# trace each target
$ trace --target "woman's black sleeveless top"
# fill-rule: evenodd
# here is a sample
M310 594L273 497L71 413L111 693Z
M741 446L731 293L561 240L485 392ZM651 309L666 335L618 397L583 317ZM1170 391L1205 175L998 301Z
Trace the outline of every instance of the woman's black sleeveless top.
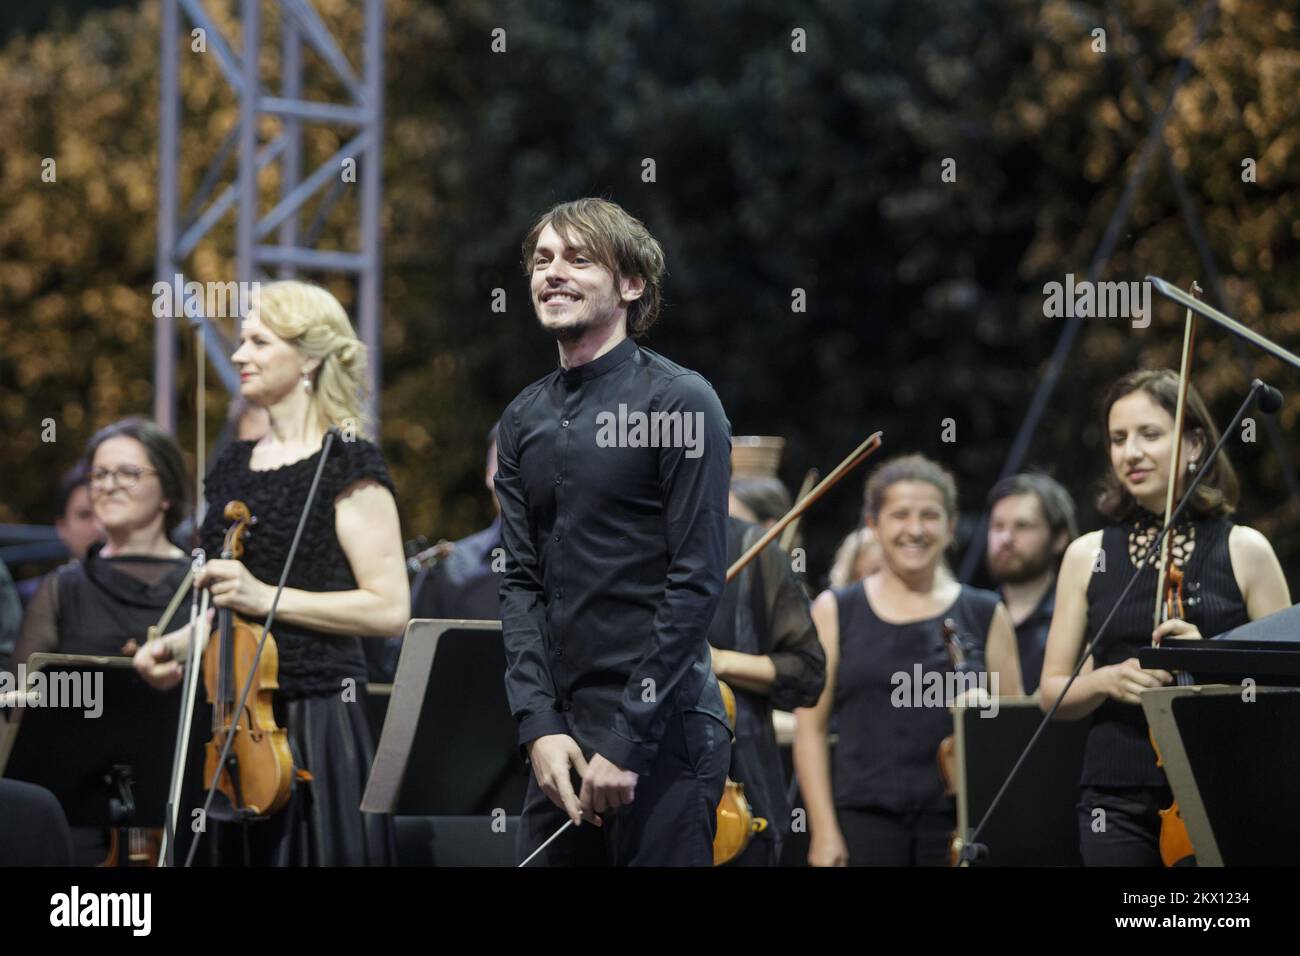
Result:
M1232 522L1221 518L1201 518L1179 523L1174 540L1174 551L1186 554L1188 541L1193 542L1184 565L1184 618L1197 626L1204 638L1211 638L1248 621L1245 603L1234 576L1228 547ZM1150 744L1148 726L1142 707L1108 699L1092 714L1080 784L1101 787L1165 787L1164 772L1156 767L1156 756ZM1162 521L1143 511L1131 522L1109 525L1103 530L1102 547L1104 562L1096 559L1087 590L1088 614L1084 646L1092 640L1134 572L1134 555L1141 557L1144 543L1152 540ZM1093 655L1095 667L1121 663L1151 645L1157 569L1146 565L1109 626L1105 637ZM1130 534L1136 538L1131 554Z
M954 731L948 706L917 705L913 688L918 666L921 674L950 674L953 669L943 637L943 619L952 618L967 649L967 664L983 670L983 647L999 597L993 592L964 586L952 606L932 618L897 625L878 618L866 597L863 582L832 590L838 604L840 657L837 669L834 708L839 734L831 762L835 806L859 809L881 809L897 813L952 810L953 798L946 796L937 764L937 751L942 740Z

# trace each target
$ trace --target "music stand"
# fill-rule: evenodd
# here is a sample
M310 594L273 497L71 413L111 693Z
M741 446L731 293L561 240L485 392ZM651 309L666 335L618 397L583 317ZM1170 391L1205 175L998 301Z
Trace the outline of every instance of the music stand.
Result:
M45 787L58 797L71 827L118 828L122 866L130 846L125 831L132 827L163 827L180 699L179 689L164 693L149 687L135 672L130 658L36 653L27 661L28 690L35 686L41 673L47 686L59 681L66 688L70 682L99 684L96 703L100 716L87 717L85 706L25 706L10 713L11 724L17 716L17 725L0 747L0 775Z
M408 624L381 738L362 803L362 811L406 815L445 816L483 816L502 809L510 816L521 812L528 774L517 744L517 725L508 706L504 685L505 659L500 622L453 619L416 619Z
M1300 843L1300 822L1290 810L1300 802L1300 753L1294 745L1300 730L1300 690L1292 688L1256 687L1251 701L1240 686L1165 686L1142 691L1139 698L1161 754L1164 771L1184 819L1198 866L1290 865L1289 856Z
M1009 866L1081 866L1076 808L1079 797L1079 780L1089 721L1052 721L1044 730L1045 739L1031 753L1016 786L1010 789L979 839L989 850L989 858L978 865ZM954 741L957 760L957 832L966 840L976 822L982 818L1006 776L1043 718L1037 697L999 697L996 717L982 717L978 708L957 707L954 718Z

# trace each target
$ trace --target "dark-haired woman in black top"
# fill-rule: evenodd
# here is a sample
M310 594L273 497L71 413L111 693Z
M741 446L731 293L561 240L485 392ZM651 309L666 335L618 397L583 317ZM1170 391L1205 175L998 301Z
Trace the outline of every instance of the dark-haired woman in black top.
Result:
M231 358L241 373L241 396L268 409L272 428L262 440L230 443L209 471L206 487L208 510L199 535L209 560L196 582L211 591L213 602L258 623L265 620L320 458L327 427L339 428L272 627L279 651L279 686L274 702L278 724L287 729L296 768L309 772L311 781L297 780L289 804L268 821L249 826L250 862L278 865L379 865L393 862L393 837L388 819L359 811L374 747L364 710L366 668L359 638L401 636L409 616L409 594L392 482L376 445L358 436L364 352L341 305L325 289L287 280L265 285L242 325L241 345ZM156 687L179 682L180 641L150 643L137 654L136 667ZM243 499L257 519L241 561L220 560L226 502ZM217 835L221 862L241 862L243 847L228 831Z
M156 624L190 568L189 558L168 537L186 515L188 485L183 459L173 439L154 422L141 418L127 418L94 433L85 450L87 484L95 519L106 534L105 542L93 544L83 560L70 562L45 577L27 612L15 654L14 664L23 664L35 652L114 656L134 652L150 626Z
M1085 865L1161 866L1158 811L1173 799L1163 772L1157 767L1138 693L1173 681L1168 671L1142 669L1136 653L1155 639L1210 637L1291 605L1286 582L1270 543L1255 530L1230 522L1239 490L1231 464L1220 454L1203 479L1191 504L1171 534L1171 559L1183 572L1185 620L1171 619L1153 628L1157 570L1147 565L1057 712L1058 719L1090 718L1078 810L1081 851ZM1103 403L1110 462L1098 507L1113 523L1074 541L1064 556L1042 675L1041 702L1046 711L1060 694L1084 647L1090 642L1161 529L1169 474L1179 376L1169 370L1140 370L1117 381ZM1180 493L1219 436L1199 396L1189 387L1176 495Z
M996 594L958 584L942 563L953 536L957 512L955 484L946 470L917 454L884 462L867 483L867 512L883 551L884 567L864 580L821 593L814 604L813 617L826 652L826 686L816 707L796 711L795 764L810 818L810 866L945 865L949 839L956 822L955 800L947 794L936 762L940 743L953 731L949 696L925 693L937 677L946 689L957 686L943 636L943 621L952 618L967 649L971 669L989 675L982 689L993 695L1018 695L1021 691L1017 650L1011 619ZM828 733L833 716L839 733L832 759L829 752Z
M189 558L168 539L186 512L188 486L183 458L173 439L156 424L143 418L128 418L97 431L85 447L89 500L107 540L94 543L82 560L72 560L44 577L26 612L13 662L22 666L36 652L109 656L129 654L145 641L148 628L159 623L170 601L183 583L190 566ZM75 859L81 865L97 864L105 858L108 842L104 830L78 827L74 829ZM179 623L187 619L188 602L174 620Z

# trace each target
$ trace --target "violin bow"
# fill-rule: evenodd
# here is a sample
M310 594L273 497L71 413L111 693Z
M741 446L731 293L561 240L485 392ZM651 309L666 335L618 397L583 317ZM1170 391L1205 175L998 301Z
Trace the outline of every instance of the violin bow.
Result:
M795 499L796 503L803 500L809 493L820 476L818 469L812 467L806 472L803 482ZM789 525L781 536L778 545L783 552L789 553L794 544L800 520L796 519Z
M877 431L865 440L831 472L805 495L780 519L770 528L742 555L727 570L726 581L730 582L773 540L792 522L799 518L809 507L850 471L881 447L883 432Z
M189 741L201 665L200 642L197 628L204 626L204 645L207 637L206 618L211 594L205 588L200 595L193 591L192 596L187 658L183 664L182 698L166 807L166 818L158 859L158 866L171 867L183 780L188 759ZM196 365L195 398L196 429L195 434L195 493L191 537L192 566L186 581L191 581L205 564L205 556L200 547L200 532L206 509L205 490L206 456L206 348L202 323L209 320L205 315L198 315L189 323L194 334Z
M1181 461L1186 402L1190 378L1190 369L1195 337L1195 315L1189 307L1186 312L1182 354L1180 364L1178 397L1175 410L1173 439L1163 525L1167 527L1170 521L1177 496L1176 492L1183 473ZM1153 627L1157 627L1162 623L1171 550L1172 533L1165 533L1162 543L1158 568ZM1191 294L1198 297L1202 291L1195 281L1191 285Z
M192 597L187 656L183 666L182 698L177 737L175 744L164 828L157 863L159 867L171 867L175 864L172 858L184 775L188 762L189 745L203 649L206 645L207 631L205 626L210 594L205 588L201 592L197 588L192 591ZM195 548L190 577L202 569L205 560L204 551ZM204 626L202 641L197 630Z

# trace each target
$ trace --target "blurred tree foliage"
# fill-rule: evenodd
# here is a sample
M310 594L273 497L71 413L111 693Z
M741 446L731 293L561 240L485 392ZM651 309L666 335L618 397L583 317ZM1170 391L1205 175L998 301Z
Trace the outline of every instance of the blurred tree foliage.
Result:
M1043 283L1084 274L1151 124L1123 51L1130 49L1159 111L1198 12L1174 0L1135 0L1118 6L1124 29L1097 4L1011 0L882 0L844 4L820 0L608 0L587 4L509 0L388 0L382 443L396 477L405 533L460 536L491 515L481 484L484 433L515 392L554 366L554 348L537 329L519 266L519 241L536 216L554 202L590 193L611 197L646 221L668 252L667 308L646 344L711 379L737 432L786 435L785 479L793 487L811 465L826 470L871 430L884 429L887 454L922 450L954 469L967 511L979 511L1065 320L1043 317ZM6 439L0 520L47 521L51 481L97 425L150 408L158 82L159 4L150 2L51 24L0 49L0 426ZM1221 3L1164 133L1223 275L1228 310L1289 348L1300 348L1299 188L1300 50L1294 16L1266 0ZM1118 320L1088 320L1028 461L1058 475L1081 500L1086 525L1105 454L1096 406L1106 383L1136 364L1176 364L1183 316L1161 305L1145 331ZM1205 278L1158 155L1102 279ZM192 194L207 159L235 118L236 104L209 56L185 54L184 195ZM1289 571L1300 570L1300 547L1277 456L1261 434L1254 446L1232 445L1245 487L1244 517L1270 534ZM1225 422L1253 373L1287 386L1292 377L1252 353L1246 373L1222 332L1201 328L1196 384ZM815 574L859 513L860 475L817 507L804 526ZM230 220L188 264L195 279L233 278ZM346 0L319 0L321 14L359 67L361 16ZM322 246L352 248L347 199L328 218ZM269 5L263 75L278 89L277 16ZM311 127L309 162L337 150L343 130ZM322 65L308 57L308 96L339 95ZM208 2L238 51L234 3ZM278 189L273 168L260 178L268 209ZM1287 432L1300 412L1298 393L1280 415ZM57 160L57 183L41 182L43 158ZM41 442L43 420L56 421L58 442ZM1094 52L1094 28L1106 29L1107 52ZM1257 182L1242 182L1245 158L1255 160ZM496 288L506 290L506 312L491 310ZM942 441L945 419L955 422L956 442ZM347 305L349 286L329 281Z

